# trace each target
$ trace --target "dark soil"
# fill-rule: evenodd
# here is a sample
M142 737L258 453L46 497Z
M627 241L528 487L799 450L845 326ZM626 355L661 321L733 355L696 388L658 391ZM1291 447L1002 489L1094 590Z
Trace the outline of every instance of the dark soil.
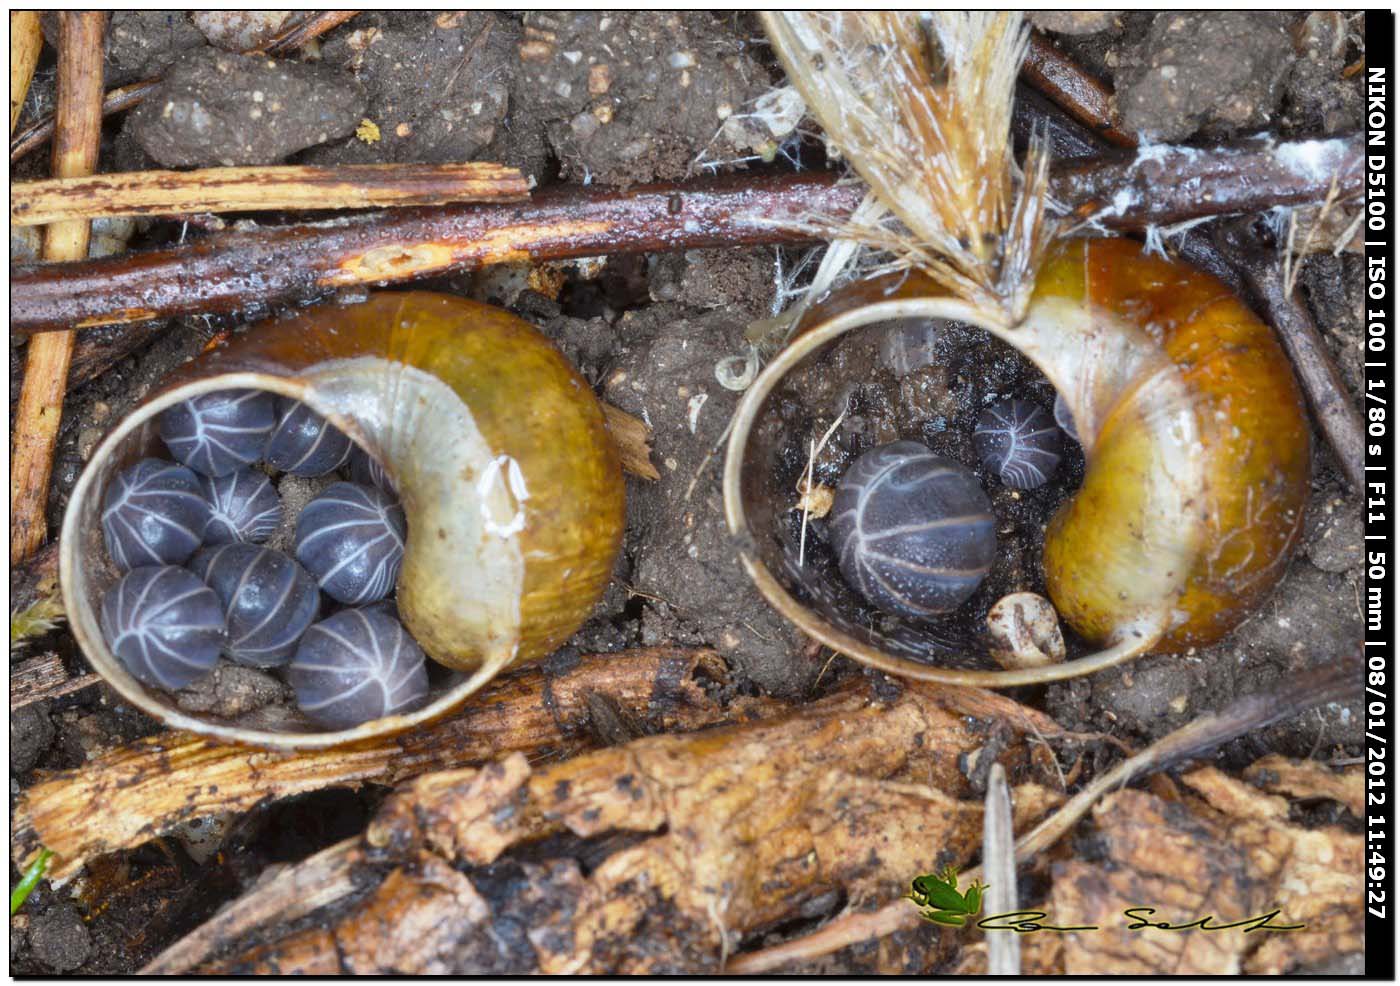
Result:
M365 13L327 35L300 60L245 59L213 49L181 12L116 13L112 21L106 79L110 86L174 68L167 94L107 126L101 171L169 164L493 160L520 167L537 183L627 184L751 166L719 136L722 123L781 77L749 13ZM499 302L542 328L607 399L649 421L660 481L628 480L628 529L612 588L569 646L577 653L667 642L714 645L757 688L800 700L859 668L803 641L759 596L739 567L725 530L719 485L725 427L740 395L717 382L716 363L748 352L748 323L774 314L774 282L795 258L759 247L560 265L544 279L504 270L434 280L421 286ZM1340 72L1360 56L1346 14L1123 13L1042 21L1068 52L1118 87L1125 124L1160 138L1218 137L1267 128L1290 134L1343 131L1360 125L1360 79ZM318 793L95 862L83 876L57 891L43 883L11 926L12 969L19 974L132 972L278 863L294 861L361 829L382 791ZM1016 694L1073 729L1105 731L1135 745L1354 648L1361 635L1360 504L1317 434L1307 532L1278 590L1247 623L1214 648L1150 658L1092 677ZM817 467L828 483L860 447L906 435L975 466L968 443L976 412L994 396L1024 396L1048 407L1054 394L1013 352L961 329L933 363L901 372L871 332L838 355L850 387L818 374L804 385L807 411L823 430L849 397L852 413ZM162 379L221 330L239 331L262 311L243 318L174 320L150 342L68 396L47 515L55 526L95 441ZM99 684L11 715L11 798L52 770L79 766L94 753L159 729ZM975 635L986 608L1007 590L1039 588L1039 527L1081 476L1073 456L1044 490L1018 495L987 479L1005 549L992 577L951 623ZM1345 254L1307 259L1299 280L1356 401L1361 381L1361 261ZM1229 744L1217 760L1235 769L1268 751L1327 759L1355 754L1361 738L1359 706L1326 706ZM59 629L11 658L56 651L72 675L87 671L68 633ZM46 50L20 125L53 107L53 52ZM224 693L189 697L195 705L266 700L270 687L246 676ZM179 224L153 222L136 234L134 248L199 235ZM47 155L34 153L16 169L16 179L44 174ZM816 523L808 546L820 561L823 534ZM353 135L363 118L375 123L379 137ZM12 394L22 366L21 348L11 358ZM803 158L821 161L820 142L810 141Z

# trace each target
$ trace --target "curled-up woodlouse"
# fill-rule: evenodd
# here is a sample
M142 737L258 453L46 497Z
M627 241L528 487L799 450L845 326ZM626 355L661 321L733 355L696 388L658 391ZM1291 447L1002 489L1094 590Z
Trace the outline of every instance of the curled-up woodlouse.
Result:
M279 552L259 546L237 543L200 549L188 565L216 594L223 606L228 630L225 652L235 662L254 667L277 667L290 661L299 640L319 614L320 601L314 580L294 561Z
M371 720L404 713L421 705L429 693L424 653L385 605L345 610L311 627L302 639L287 672L301 710L322 725L337 729L351 728Z
M331 486L304 507L296 524L295 557L316 578L321 588L335 600L350 605L360 605L384 599L393 589L403 560L406 530L403 510L396 500L377 488L342 481Z
M224 610L216 594L188 570L172 566L145 566L133 569L102 597L101 624L109 646L131 675L146 684L170 690L182 688L214 668L226 637Z
M160 436L174 457L197 472L211 476L222 476L256 461L262 456L268 437L275 423L274 400L271 394L254 390L222 390L195 396L165 411L160 418Z
M899 441L868 450L848 469L837 488L829 520L832 546L844 577L871 603L886 611L918 620L949 612L969 597L990 570L996 551L995 525L988 499L969 470L913 441Z
M1030 401L1015 399L998 401L984 409L979 416L973 438L974 447L985 466L996 473L1003 483L1015 489L1033 489L1045 484L1060 462L1063 451L1062 432L1049 413Z
M210 517L204 530L204 544L213 545L240 542L259 544L268 540L278 529L282 521L281 501L268 476L255 469L243 468L220 477L203 476L199 478L200 488L211 509Z
M117 475L109 486L103 501L102 526L107 552L120 570L128 571L139 566L179 564L187 560L201 544L211 513L210 505L202 495L197 477L189 468L171 462L149 458L140 460Z
M267 463L276 469L304 477L320 476L339 468L349 456L352 443L349 438L302 402L280 397L277 402L277 421L267 441L263 457Z

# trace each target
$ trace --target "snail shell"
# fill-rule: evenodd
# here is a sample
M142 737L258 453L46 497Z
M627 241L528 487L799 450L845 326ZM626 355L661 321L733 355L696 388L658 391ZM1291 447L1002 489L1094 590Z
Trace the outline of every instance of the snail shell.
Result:
M593 391L552 345L529 324L492 306L429 292L380 292L358 305L313 307L257 326L180 369L167 387L123 419L98 446L74 489L63 523L59 578L74 632L88 660L125 699L167 724L229 741L293 748L326 747L393 731L442 715L512 663L537 659L561 645L587 617L609 582L623 527L623 483L619 458ZM155 426L161 412L192 398L229 390L254 390L301 401L381 462L397 487L408 525L396 601L404 626L432 660L468 674L436 683L425 706L335 732L307 720L253 728L191 716L129 676L103 640L94 614L102 593L118 576L103 556L99 519L100 497L117 469L159 449Z
M1251 612L1281 577L1300 530L1310 471L1310 437L1301 396L1286 356L1268 328L1217 279L1180 262L1146 256L1134 241L1111 239L1063 240L1052 249L1041 270L1026 316L1017 326L997 322L918 275L857 282L809 309L795 339L767 367L747 392L736 414L727 452L724 483L726 515L748 571L769 601L809 635L874 667L915 678L973 685L1014 685L1086 674L1152 650L1172 650L1215 642ZM1097 654L1047 668L1018 671L969 671L929 666L888 648L888 641L840 616L786 567L780 512L770 504L788 496L769 484L786 429L773 389L792 368L844 333L876 322L908 318L934 318L978 324L1032 359L1063 397L1087 458L1083 487L1056 513L1046 532L1043 558L1048 594L1063 619L1080 635L1105 647Z

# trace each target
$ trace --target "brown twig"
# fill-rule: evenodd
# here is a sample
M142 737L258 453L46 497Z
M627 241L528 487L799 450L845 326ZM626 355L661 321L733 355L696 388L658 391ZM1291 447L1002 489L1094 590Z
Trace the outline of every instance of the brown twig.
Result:
M496 263L559 260L591 255L803 242L812 214L838 219L855 211L865 187L827 174L761 176L738 176L702 182L637 187L623 192L560 186L538 194L527 204L408 210L332 223L219 234L185 246L64 266L24 265L11 268L11 329L18 332L135 321L178 314L227 313L247 307L308 299L337 288L364 283L393 283ZM1326 196L1332 175L1291 176L1276 194L1247 180L1240 167L1270 153L1254 146L1228 145L1179 153L1168 147L1144 161L1073 162L1051 176L1052 195L1070 207L1119 227L1139 228L1148 223L1218 214L1224 205L1233 210ZM1168 161L1173 181L1190 182L1195 200L1167 194L1162 201L1142 193L1158 159ZM1351 161L1351 143L1323 141L1321 151ZM1312 142L1287 142L1282 159ZM1122 207L1104 212L1103 199Z
M1163 738L1098 777L1016 843L1016 861L1021 865L1062 838L1102 796L1148 773L1155 773L1214 749L1232 739L1325 703L1349 699L1360 692L1363 671L1358 657L1353 655L1291 677L1274 689L1237 700L1221 712L1203 716ZM725 970L732 974L758 974L792 962L808 961L852 945L919 925L918 911L902 899L873 911L853 913L834 920L814 933L735 958ZM980 867L961 874L968 881L983 876Z
M23 108L31 81L42 49L43 39L39 13L35 11L13 11L10 15L11 47L10 78L10 130L12 135Z
M1359 134L1322 139L1283 140L1251 139L1214 147L1207 152L1194 148L1163 145L1063 166L1056 170L1051 192L1061 201L1076 203L1075 214L1117 229L1139 229L1220 215L1258 212L1274 207L1321 201L1327 197L1335 179L1336 197L1341 202L1362 194L1364 177L1363 145Z
M286 54L295 51L309 42L354 17L360 11L325 11L288 29L262 46L248 50L243 54ZM106 117L137 106L158 87L163 80L156 78L125 85L107 93L102 101L102 117ZM49 141L54 134L54 117L49 116L30 126L17 137L12 136L10 158L12 164Z
M71 326L30 342L26 360L26 368L14 424L11 473L11 564L18 564L40 546L46 534L45 509L50 474L74 341ZM95 171L100 143L104 37L106 14L100 11L62 12L58 72L57 128L54 144L53 173L60 178L88 175ZM44 259L63 262L86 257L90 224L81 220L54 224L45 231Z
M95 673L71 676L67 673L62 660L57 654L45 653L27 659L12 667L10 675L10 707L11 711L44 699L56 698L98 683L102 679Z
M1275 329L1294 366L1319 427L1353 489L1361 493L1365 488L1365 425L1357 405L1348 398L1347 388L1304 299L1288 288L1278 249L1268 246L1252 233L1256 223L1232 224L1218 232L1218 238L1227 255L1236 260L1238 268L1262 312Z
M295 166L132 172L11 184L11 226L111 217L162 216L199 212L359 209L392 206L426 206L465 202L500 202L528 200L529 188L519 170L490 163L474 162L459 164L386 164L331 167Z
M1136 137L1121 130L1115 124L1112 90L1057 47L1055 43L1039 31L1035 31L1021 69L1021 77L1054 102L1076 120L1105 141L1120 147L1131 147L1137 144Z

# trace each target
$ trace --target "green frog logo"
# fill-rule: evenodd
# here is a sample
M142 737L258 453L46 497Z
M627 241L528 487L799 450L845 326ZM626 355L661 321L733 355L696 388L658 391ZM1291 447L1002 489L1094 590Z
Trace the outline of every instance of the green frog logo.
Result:
M904 896L919 907L922 919L942 925L960 927L965 926L968 917L974 917L980 913L982 906L982 896L987 886L975 880L964 893L958 893L958 876L956 868L950 865L939 874L920 875L912 880L910 892Z

